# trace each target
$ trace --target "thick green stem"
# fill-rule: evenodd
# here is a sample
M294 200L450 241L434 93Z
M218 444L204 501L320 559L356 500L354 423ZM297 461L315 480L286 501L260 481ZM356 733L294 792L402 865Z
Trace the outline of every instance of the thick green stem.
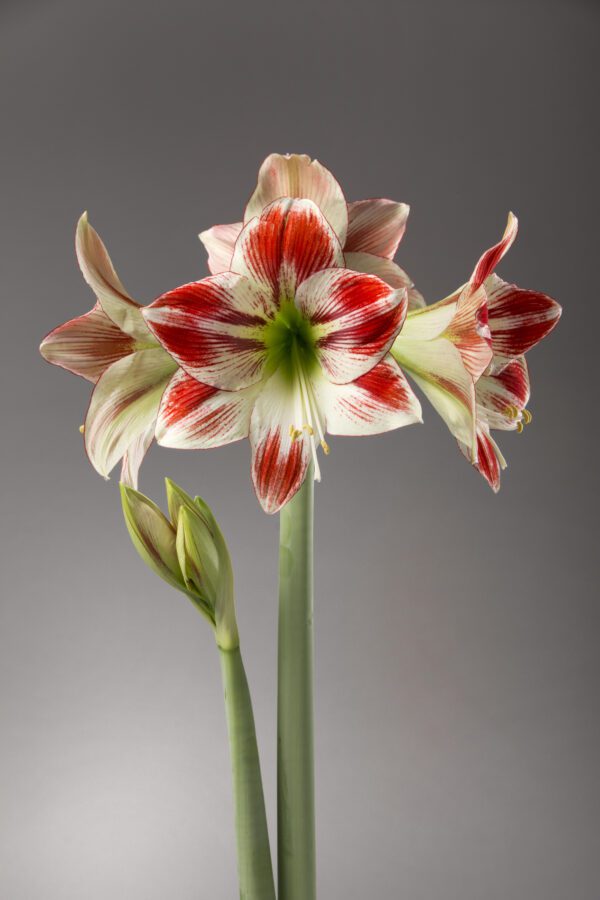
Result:
M225 650L220 648L220 654L232 767L239 882L241 900L276 900L259 758L250 693L239 648Z
M313 470L311 464L302 487L280 513L279 611L278 684L278 870L279 900L315 900L316 893L314 779L313 671L313 510L314 491Z

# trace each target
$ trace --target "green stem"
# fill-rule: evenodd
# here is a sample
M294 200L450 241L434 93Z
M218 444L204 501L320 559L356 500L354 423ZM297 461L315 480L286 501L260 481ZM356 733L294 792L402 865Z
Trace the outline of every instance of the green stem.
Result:
M302 488L280 512L279 608L278 691L278 870L279 900L315 900L316 891L314 783L313 664L313 508L314 492L313 469L310 465Z
M227 650L219 648L220 654L232 767L239 880L241 900L276 900L257 742L250 693L239 648Z

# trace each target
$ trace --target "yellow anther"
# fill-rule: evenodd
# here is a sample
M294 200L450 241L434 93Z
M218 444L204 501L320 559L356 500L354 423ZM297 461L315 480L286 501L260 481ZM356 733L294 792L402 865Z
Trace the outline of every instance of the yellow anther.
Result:
M302 431L298 429L294 429L294 431L292 435L292 440L294 441L298 439L302 434Z
M328 445L325 441L326 440L321 440L320 443L323 450L326 455L329 455L330 451L330 449Z
M518 433L522 433L522 432L524 428L523 424L520 420L517 424L516 429Z
M311 437L314 435L314 430L312 426L311 425L305 424L303 427Z
M517 418L519 414L519 410L513 405L507 405L506 410L508 417L512 419L516 419Z
M293 424L290 424L289 429L289 434L290 438L294 439L295 429Z
M532 415L529 410L525 409L523 409L522 413L525 426L526 425L530 424L532 420Z
M81 434L84 434L85 430L85 425L83 424L81 424L78 429Z

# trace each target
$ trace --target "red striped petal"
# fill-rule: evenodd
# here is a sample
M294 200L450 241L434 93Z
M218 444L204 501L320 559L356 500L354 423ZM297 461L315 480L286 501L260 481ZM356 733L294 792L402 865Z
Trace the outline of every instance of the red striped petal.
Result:
M307 155L291 154L284 155L272 154L264 160L259 172L257 186L246 208L244 219L245 224L255 216L259 216L270 203L281 198L304 198L314 202L336 234L342 245L345 239L348 223L348 214L346 202L340 186L332 174L316 160L311 160Z
M40 352L48 362L62 367L94 383L110 365L135 350L135 342L133 338L121 330L104 312L97 304L92 310L57 327L46 336L40 346Z
M495 268L510 248L516 237L518 228L518 219L511 213L509 213L507 225L501 241L488 250L484 252L477 264L470 280L472 287L475 289L479 288L490 274L494 272Z
M501 471L507 465L497 445L485 427L479 427L477 434L477 461L472 461L469 448L459 442L459 447L465 456L486 480L495 493L499 491Z
M385 359L355 381L348 384L337 385L322 378L315 389L325 417L328 432L335 435L368 435L386 432L421 420L421 406L396 362L389 354Z
M390 259L394 256L405 231L409 210L409 205L385 199L368 199L348 204L348 231L344 248L345 252L363 252Z
M455 344L461 355L465 367L474 380L478 379L488 366L492 358L491 338L488 323L488 314L486 300L486 293L483 287L474 290L469 284L460 294L457 301L456 312L447 328L446 335Z
M161 296L144 310L144 317L154 335L185 371L201 382L226 390L237 390L259 380L263 370L265 354L262 331L271 312L271 299L246 278L230 273L223 273L178 288Z
M312 274L324 268L343 265L343 255L335 234L315 204L308 200L285 200L276 201L266 208L259 218L252 219L244 228L236 244L232 266L232 271L249 276L274 298L274 302L293 298L299 285Z
M506 357L518 356L528 351L547 335L556 326L562 311L558 303L545 294L520 288L513 284L509 284L493 274L485 283L488 299L488 313L494 354Z
M343 269L329 269L314 275L300 286L296 296L297 305L305 316L311 321L317 341L317 351L324 370L332 381L342 383L351 381L368 371L385 356L399 331L405 318L407 303L405 290L396 291L376 277Z
M294 424L293 389L277 371L266 383L257 399L251 416L250 437L252 452L252 477L257 496L266 513L275 513L290 500L300 487L306 474L310 451L307 437L304 431L294 440L290 433L290 426Z
M208 266L212 275L230 270L235 243L243 227L242 223L227 224L216 225L198 235L208 254Z
M257 391L255 386L238 391L223 391L199 382L179 369L169 384L163 396L158 416L156 431L157 442L164 446L182 449L206 449L223 445L245 438L249 433L250 418Z

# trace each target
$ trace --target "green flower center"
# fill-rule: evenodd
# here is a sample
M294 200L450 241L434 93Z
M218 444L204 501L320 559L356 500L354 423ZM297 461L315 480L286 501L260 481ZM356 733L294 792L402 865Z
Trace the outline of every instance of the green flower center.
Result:
M297 378L299 368L307 375L318 365L314 330L309 320L305 318L292 300L284 300L275 317L266 327L264 337L267 353L267 367L270 374L278 368L291 383Z

